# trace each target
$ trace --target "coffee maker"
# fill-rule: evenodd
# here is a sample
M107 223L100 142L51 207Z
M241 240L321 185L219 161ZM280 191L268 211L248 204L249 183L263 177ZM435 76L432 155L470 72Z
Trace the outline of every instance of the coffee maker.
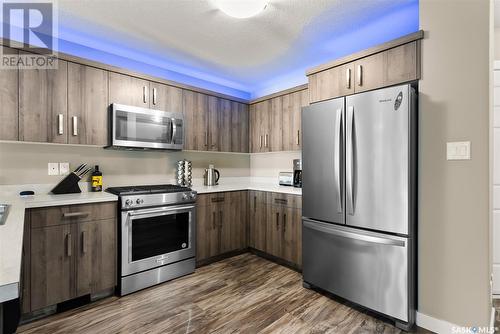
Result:
M302 186L302 164L301 159L294 159L293 162L293 186L301 188Z

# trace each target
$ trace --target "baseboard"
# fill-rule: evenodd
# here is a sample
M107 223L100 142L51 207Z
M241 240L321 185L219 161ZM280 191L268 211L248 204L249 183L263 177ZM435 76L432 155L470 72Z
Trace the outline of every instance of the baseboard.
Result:
M444 320L438 319L425 314L421 313L417 311L416 318L416 322L417 326L421 327L428 330L439 334L443 333L452 333L452 327L461 327L451 323Z

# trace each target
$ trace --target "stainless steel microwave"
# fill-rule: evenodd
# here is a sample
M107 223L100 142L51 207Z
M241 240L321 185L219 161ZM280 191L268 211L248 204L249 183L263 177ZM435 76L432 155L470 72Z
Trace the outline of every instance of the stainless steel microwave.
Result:
M168 112L143 108L113 103L111 106L110 115L109 145L107 148L138 150L154 149L159 150L182 150L184 143L184 117L182 113L174 112Z

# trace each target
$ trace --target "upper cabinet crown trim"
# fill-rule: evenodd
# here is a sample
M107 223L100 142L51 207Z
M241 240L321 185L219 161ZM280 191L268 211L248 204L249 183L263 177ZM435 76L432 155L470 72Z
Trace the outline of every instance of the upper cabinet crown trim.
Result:
M319 72L321 72L340 65L351 62L355 60L375 54L392 48L418 40L424 39L424 33L423 29L418 31L379 45L349 55L318 66L312 68L306 71L306 75L309 76Z
M252 104L253 104L267 100L277 97L289 94L307 89L308 89L308 84L305 84L297 86L288 89L271 94L252 100L251 100L247 103Z
M102 63L79 57L59 52L58 51L57 58L66 61L97 68L138 78L184 89L230 100L243 103L248 103L248 100L239 98L205 89L168 80L133 71L115 66ZM16 47L12 49L20 50L32 53L36 53L31 48ZM10 45L9 40L4 38L0 38L0 45L6 46Z

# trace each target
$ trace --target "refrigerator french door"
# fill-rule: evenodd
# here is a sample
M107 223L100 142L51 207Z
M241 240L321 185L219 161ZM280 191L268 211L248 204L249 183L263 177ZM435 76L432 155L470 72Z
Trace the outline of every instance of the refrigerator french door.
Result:
M416 127L415 93L409 84L355 95L315 104L302 111L303 139L303 275L305 283L322 289L393 318L399 327L405 329L411 327L414 321L414 246Z

